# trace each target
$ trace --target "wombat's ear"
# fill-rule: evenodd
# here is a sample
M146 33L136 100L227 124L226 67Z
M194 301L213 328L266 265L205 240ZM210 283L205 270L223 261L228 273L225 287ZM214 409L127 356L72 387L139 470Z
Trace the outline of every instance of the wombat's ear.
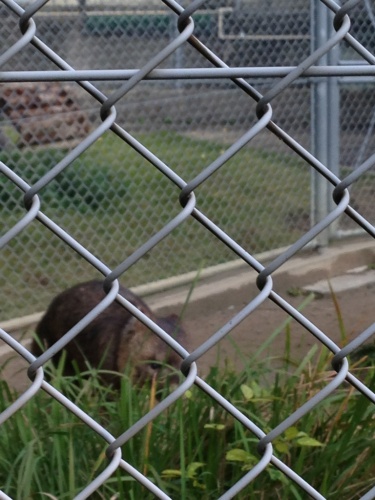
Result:
M173 336L177 337L180 340L181 337L185 336L185 333L183 329L180 324L180 318L179 316L175 314L171 314L171 315L159 319L158 322L159 326L161 326L165 331Z
M178 325L180 322L180 317L176 314L172 314L164 318L163 319L171 324L173 324Z
M177 333L180 328L179 323L180 323L179 318L179 316L175 314L171 314L171 315L161 318L160 325L163 328L169 333Z

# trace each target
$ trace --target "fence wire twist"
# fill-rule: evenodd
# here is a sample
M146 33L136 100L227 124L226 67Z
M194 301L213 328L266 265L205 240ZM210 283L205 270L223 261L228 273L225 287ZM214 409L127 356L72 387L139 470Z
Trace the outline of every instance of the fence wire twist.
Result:
M375 165L375 153L345 178L338 177L273 120L272 103L291 85L307 75L322 77L329 75L375 75L375 57L349 33L351 9L359 4L361 0L350 0L341 7L331 0L320 0L334 15L334 36L294 67L286 68L231 68L194 35L194 14L204 4L204 0L195 0L186 9L173 0L163 0L164 4L175 13L178 35L138 70L92 70L76 71L36 35L36 24L32 17L45 6L46 0L35 1L24 10L11 0L2 0L3 4L19 17L20 38L0 55L0 67L16 56L30 44L44 56L58 67L59 71L2 72L0 81L66 81L75 82L100 103L100 124L60 161L31 186L4 163L0 162L0 172L24 193L25 215L0 237L0 250L36 220L42 224L104 276L104 286L108 293L102 302L60 340L36 359L31 353L5 331L0 329L0 338L29 363L30 387L0 415L0 425L13 416L42 389L80 419L103 439L108 445L106 452L109 465L75 498L84 499L91 495L120 468L135 479L158 498L167 499L168 495L122 457L121 447L163 412L178 401L193 384L197 386L258 439L259 462L241 477L220 499L229 499L239 493L271 463L312 498L323 499L322 495L273 454L273 441L319 404L345 381L375 404L375 393L350 372L347 357L375 334L375 322L342 349L317 327L273 290L273 273L345 213L371 237L375 238L375 227L350 205L349 188ZM178 188L181 211L115 268L110 268L43 212L41 191L73 162L103 136L109 130L128 144ZM117 298L120 303L164 341L183 358L181 370L186 378L167 398L159 402L151 411L120 435L114 436L45 380L43 366L103 310ZM219 169L224 169L227 162L264 129L275 135L308 165L332 185L335 208L286 250L265 267L198 208L195 191ZM257 273L258 295L193 352L189 352L125 298L118 295L119 287L117 279L189 218L193 218ZM267 298L271 300L299 323L333 354L332 366L336 374L322 389L283 421L266 433L198 375L199 359L222 340L245 318L252 314ZM116 107L133 88L150 79L172 80L194 78L229 79L252 100L256 101L257 122L208 166L204 168L192 179L184 179L121 126L117 118ZM185 44L189 44L215 68L160 69L160 64ZM348 65L339 67L317 66L318 60L344 41L368 64L362 67ZM251 76L280 76L280 80L263 95L244 78ZM112 79L123 81L122 85L108 97L92 81ZM375 498L375 486L360 498L364 500ZM5 492L0 492L0 498L9 498Z

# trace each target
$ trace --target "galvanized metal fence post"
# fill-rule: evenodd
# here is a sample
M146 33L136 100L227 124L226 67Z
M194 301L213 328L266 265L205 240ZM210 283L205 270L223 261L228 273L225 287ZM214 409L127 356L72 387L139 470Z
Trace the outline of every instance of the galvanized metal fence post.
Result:
M313 154L332 171L335 175L339 175L340 113L339 104L340 98L339 94L340 90L337 77L313 79L311 83L312 149ZM326 43L333 34L333 15L320 0L311 0L311 49L315 50ZM329 183L316 172L312 170L311 179L311 221L313 225L324 218L333 207L332 195ZM317 237L316 244L320 247L325 247L336 233L337 229L337 221ZM339 47L337 46L319 60L317 65L337 65L339 61Z

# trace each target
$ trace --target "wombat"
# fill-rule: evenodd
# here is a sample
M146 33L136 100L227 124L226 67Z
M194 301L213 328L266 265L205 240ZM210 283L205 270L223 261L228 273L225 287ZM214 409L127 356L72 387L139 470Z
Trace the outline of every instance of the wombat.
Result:
M120 304L114 301L70 342L66 346L66 359L64 372L67 376L76 373L78 367L79 371L86 371L89 366L105 371L116 372L120 374L130 370L133 382L141 384L164 371L166 364L178 369L182 360L171 348ZM32 352L37 356L41 354L40 343L44 344L47 348L54 344L103 299L105 295L101 281L91 281L74 286L55 297L37 327L36 332L40 342L33 341ZM178 317L174 315L159 319L140 298L127 289L121 286L119 292L123 296L179 342L183 343L186 336L185 332L178 324ZM104 383L119 386L121 377L112 374L102 374ZM60 352L52 359L56 363L61 356ZM174 382L177 375L168 379Z

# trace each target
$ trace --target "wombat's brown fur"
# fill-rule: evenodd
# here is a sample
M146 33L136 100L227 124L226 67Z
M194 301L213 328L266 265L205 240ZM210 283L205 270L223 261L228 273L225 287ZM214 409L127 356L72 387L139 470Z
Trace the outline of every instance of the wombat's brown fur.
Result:
M125 373L130 366L133 380L137 383L141 383L159 373L165 364L179 369L182 360L176 353L121 305L115 301L78 334L65 348L67 353L65 367L65 374L71 374L75 373L74 365L78 366L80 371L85 371L89 366L120 373ZM101 281L92 281L85 283L79 284L61 293L51 303L46 313L38 325L36 331L40 341L48 348L58 340L101 301L105 295ZM133 304L179 342L184 343L185 332L178 326L177 315L159 319L141 299L124 287L120 287L119 293ZM107 383L119 385L119 377L108 375L103 375L103 379ZM43 351L34 339L32 351L37 357ZM61 355L60 353L53 358L55 363Z

